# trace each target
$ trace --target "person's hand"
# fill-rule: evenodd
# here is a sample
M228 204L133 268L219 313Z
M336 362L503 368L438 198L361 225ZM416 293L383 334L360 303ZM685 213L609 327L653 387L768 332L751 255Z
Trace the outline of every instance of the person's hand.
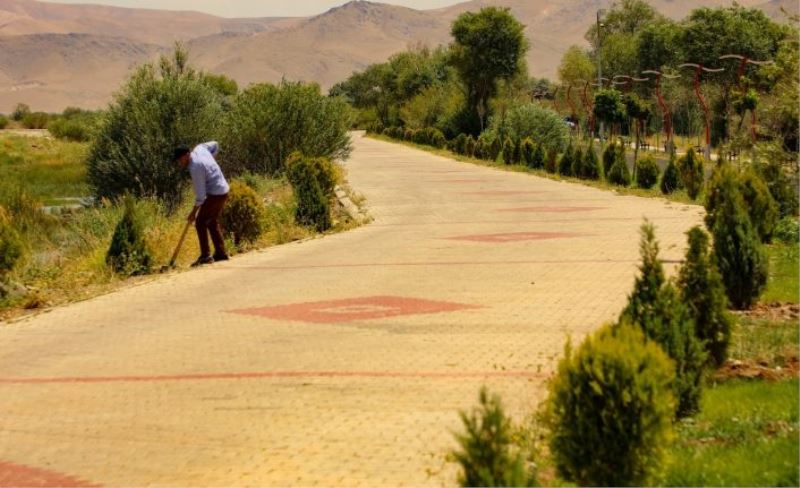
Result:
M194 223L199 209L199 205L193 208L193 209L190 213L187 219L189 223Z

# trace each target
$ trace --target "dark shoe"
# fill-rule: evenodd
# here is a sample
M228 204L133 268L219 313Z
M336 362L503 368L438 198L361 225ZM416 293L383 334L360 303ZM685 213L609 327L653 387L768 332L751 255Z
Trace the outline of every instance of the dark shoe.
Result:
M226 254L215 254L213 257L214 262L218 262L227 261L230 259L228 255Z
M214 263L214 259L212 257L208 256L201 256L190 266L192 267L196 267L208 264L210 264Z

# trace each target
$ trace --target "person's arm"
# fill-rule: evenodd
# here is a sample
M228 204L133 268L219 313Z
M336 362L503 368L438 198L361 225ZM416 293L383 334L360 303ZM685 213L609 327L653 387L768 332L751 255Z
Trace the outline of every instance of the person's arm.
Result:
M214 141L210 141L203 144L203 145L209 152L212 156L215 156L219 149L219 145L218 142Z
M194 192L196 197L195 201L195 205L188 217L189 222L193 222L196 218L197 214L200 208L206 199L206 179L205 168L200 165L195 166L190 168L190 172L192 180Z

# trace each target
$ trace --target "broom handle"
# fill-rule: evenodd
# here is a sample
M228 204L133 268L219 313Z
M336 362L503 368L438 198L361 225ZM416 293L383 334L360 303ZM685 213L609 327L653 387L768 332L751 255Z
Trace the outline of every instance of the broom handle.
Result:
M187 221L186 225L183 231L177 246L173 254L170 262L170 266L174 266L175 263L182 246L190 227L193 222Z

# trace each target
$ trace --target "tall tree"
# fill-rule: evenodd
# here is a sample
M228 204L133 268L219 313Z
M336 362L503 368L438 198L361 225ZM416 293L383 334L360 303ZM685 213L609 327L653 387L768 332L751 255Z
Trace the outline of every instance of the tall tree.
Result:
M453 24L451 33L454 39L451 49L453 64L459 73L466 88L467 110L469 119L474 121L473 126L468 128L471 133L476 134L485 128L489 110L489 100L497 93L498 81L511 79L524 69L524 56L529 46L524 34L524 26L516 20L507 8L487 7L477 13L467 12L459 16Z

